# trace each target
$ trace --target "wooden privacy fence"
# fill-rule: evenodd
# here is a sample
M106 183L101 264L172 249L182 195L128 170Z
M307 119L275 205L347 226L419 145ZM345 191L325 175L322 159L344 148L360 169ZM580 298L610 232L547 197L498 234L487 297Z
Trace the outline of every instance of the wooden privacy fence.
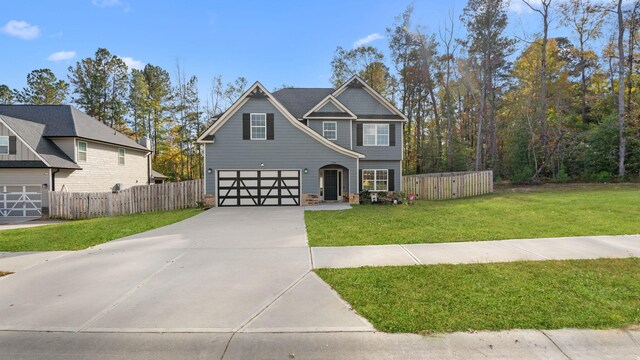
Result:
M191 181L141 186L136 186L117 192L94 192L84 193L62 192L49 192L49 217L63 219L82 219L148 212L196 207L198 202L203 201L203 180L192 180Z
M419 199L432 200L437 200L450 199L480 195L493 192L493 173L490 171L470 172L436 173L430 174L408 175L402 177L402 188L405 193L410 194L415 194Z

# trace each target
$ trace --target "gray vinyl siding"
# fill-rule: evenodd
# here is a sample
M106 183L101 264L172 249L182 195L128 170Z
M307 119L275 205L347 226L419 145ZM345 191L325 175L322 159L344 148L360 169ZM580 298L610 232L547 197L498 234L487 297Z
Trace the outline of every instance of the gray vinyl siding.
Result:
M342 112L342 110L341 110L331 102L328 102L328 103L321 107L318 111L319 112Z
M36 154L29 149L25 143L18 138L16 138L16 154L10 155L4 154L0 154L0 160L5 161L34 161L39 160ZM16 134L0 123L0 136L16 136Z
M76 151L75 142L76 144L75 138L54 138L56 139L51 139L69 158L75 161L76 157Z
M402 131L403 123L398 121L394 122L388 122L390 126L395 126L395 146L357 146L357 124L359 123L363 124L374 123L388 123L386 122L368 122L354 121L352 125L353 146L353 150L362 154L365 155L365 160L402 160Z
M351 120L330 120L332 119L324 120L314 120L310 119L308 122L308 126L321 135L323 135L323 121L335 121L337 124L337 139L332 141L339 145L348 149L351 149Z
M309 194L318 194L318 171L320 167L331 164L341 165L350 169L357 169L357 159L339 153L307 135L288 121L267 99L254 99L248 100L215 134L215 142L206 144L206 169L212 169L212 174L206 174L206 194L216 194L215 182L217 170L226 169L295 169L299 170L308 169L307 175L301 172L302 180L302 193ZM242 114L253 112L274 113L274 140L257 141L253 140L243 140L242 127ZM357 192L357 172L352 171L350 175L351 192Z
M395 191L401 191L401 161L372 161L360 160L360 171L365 170L391 169L394 169L394 179Z
M392 114L389 110L362 88L347 88L336 98L356 115L366 114L369 115L373 114L378 115L383 115Z

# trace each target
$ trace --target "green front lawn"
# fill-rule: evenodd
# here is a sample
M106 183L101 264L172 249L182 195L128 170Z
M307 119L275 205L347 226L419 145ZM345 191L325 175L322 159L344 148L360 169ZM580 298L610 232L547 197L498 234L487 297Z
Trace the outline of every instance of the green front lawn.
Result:
M147 213L95 219L71 221L58 224L27 228L0 231L0 251L44 251L67 250L78 250L83 249L112 240L146 231L171 224L201 213L200 209L185 209L179 210Z
M392 206L370 205L354 206L352 210L338 211L306 211L305 218L310 246L334 246L449 242L573 236L632 234L640 234L640 184L624 185L574 185L502 190L490 195L443 201L419 201L413 206Z
M616 328L640 323L640 258L622 259L578 260L481 264L416 266L345 269L321 269L315 271L361 314L380 331L421 333L482 330L582 328Z

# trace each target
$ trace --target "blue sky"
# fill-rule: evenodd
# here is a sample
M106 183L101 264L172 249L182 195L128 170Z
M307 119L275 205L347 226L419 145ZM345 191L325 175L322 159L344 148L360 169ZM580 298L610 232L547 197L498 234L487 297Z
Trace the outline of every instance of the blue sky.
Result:
M222 75L225 83L244 75L250 83L259 80L269 89L284 84L301 87L330 87L330 61L337 45L351 49L359 39L375 39L368 43L388 52L384 31L411 1L406 0L392 1L206 1L90 0L33 0L5 1L0 14L0 83L15 88L22 88L30 70L48 67L60 78L67 79L67 68L78 60L92 55L98 47L105 47L134 66L142 67L146 62L161 66L173 74L178 60L188 75L198 75L202 98L206 97L213 75ZM424 1L415 1L414 20L434 32L447 21L450 12L454 13L458 34L462 35L463 30L457 20L466 1ZM518 0L512 5L510 33L521 35L528 32L527 25L539 19L523 9Z

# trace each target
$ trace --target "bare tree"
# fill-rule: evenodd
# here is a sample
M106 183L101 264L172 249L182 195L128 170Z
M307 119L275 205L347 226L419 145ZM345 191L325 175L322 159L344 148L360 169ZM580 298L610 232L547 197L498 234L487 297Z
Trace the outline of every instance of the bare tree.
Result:
M562 23L568 26L577 34L578 40L578 69L580 73L581 89L581 115L583 124L588 123L587 114L586 96L587 90L587 77L586 70L588 66L586 55L588 50L588 45L589 41L594 40L601 36L601 31L605 18L602 14L603 8L593 0L569 0L560 4L561 12L563 16Z
M626 150L625 129L625 92L624 83L625 79L624 48L624 38L625 28L624 15L622 9L622 4L623 0L617 0L617 7L618 43L618 113L619 141L619 161L618 174L621 179L625 176L625 154Z
M548 32L550 21L550 9L552 0L542 0L540 4L540 8L534 6L527 0L522 1L533 11L538 13L542 17L543 23L543 33L541 45L541 63L540 86L540 113L541 135L541 142L543 147L546 147L548 141L547 116L547 87L546 83L547 77L547 54Z

